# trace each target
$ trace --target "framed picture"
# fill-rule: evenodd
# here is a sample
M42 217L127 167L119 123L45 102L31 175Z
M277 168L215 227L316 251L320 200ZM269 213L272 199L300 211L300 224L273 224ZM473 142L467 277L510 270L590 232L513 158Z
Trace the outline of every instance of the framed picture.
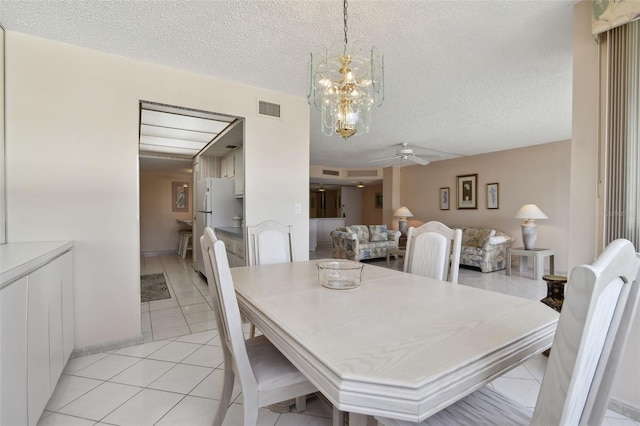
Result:
M499 183L488 183L487 186L487 209L499 209Z
M439 192L440 206L440 210L449 210L449 196L450 188L448 187L443 187L445 188L440 188Z
M383 197L382 193L375 193L375 208L382 208L383 206Z
M477 174L473 174L469 175L465 175L457 176L457 209L477 209Z
M189 212L188 195L188 183L184 182L172 182L172 212Z

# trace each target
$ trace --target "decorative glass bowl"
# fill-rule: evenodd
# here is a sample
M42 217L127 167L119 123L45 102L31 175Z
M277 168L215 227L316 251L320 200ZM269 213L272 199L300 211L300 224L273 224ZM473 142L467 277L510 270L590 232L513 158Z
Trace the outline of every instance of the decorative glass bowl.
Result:
M362 273L364 265L363 263L347 260L332 260L330 261L322 261L317 264L318 272L318 279L321 285L327 288L334 289L352 289L360 286L362 279Z

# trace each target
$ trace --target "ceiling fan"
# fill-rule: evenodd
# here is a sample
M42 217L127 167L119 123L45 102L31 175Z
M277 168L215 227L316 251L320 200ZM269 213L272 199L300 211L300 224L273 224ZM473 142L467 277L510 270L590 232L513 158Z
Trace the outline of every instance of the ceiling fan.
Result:
M409 147L407 143L400 143L401 148L397 150L395 155L393 156L379 159L371 160L370 163L383 162L383 161L398 160L396 159L411 161L421 165L426 165L430 163L430 161L424 158L439 159L444 157L441 155L435 155L419 156L415 154L413 148Z

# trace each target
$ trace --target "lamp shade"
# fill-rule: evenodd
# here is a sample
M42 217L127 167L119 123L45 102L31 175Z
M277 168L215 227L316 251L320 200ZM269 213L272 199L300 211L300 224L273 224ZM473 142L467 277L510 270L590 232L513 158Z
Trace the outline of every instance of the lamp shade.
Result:
M549 219L535 204L524 204L516 214L514 218L523 219Z
M401 217L404 218L409 217L413 217L413 215L407 207L403 206L399 208L393 213L393 216Z

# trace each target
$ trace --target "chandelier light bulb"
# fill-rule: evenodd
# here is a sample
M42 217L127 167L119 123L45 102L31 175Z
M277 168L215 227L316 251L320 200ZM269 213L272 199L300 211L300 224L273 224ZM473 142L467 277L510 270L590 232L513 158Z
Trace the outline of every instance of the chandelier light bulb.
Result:
M349 44L347 36L347 1L343 0L345 38L343 43L336 43L329 48L319 48L316 53L311 53L309 67L310 83L308 102L321 112L322 133L329 136L336 134L346 139L352 136L370 132L371 110L374 105L381 106L384 100L383 80L384 74L383 56L378 53L375 47L363 48L362 43L357 42Z

